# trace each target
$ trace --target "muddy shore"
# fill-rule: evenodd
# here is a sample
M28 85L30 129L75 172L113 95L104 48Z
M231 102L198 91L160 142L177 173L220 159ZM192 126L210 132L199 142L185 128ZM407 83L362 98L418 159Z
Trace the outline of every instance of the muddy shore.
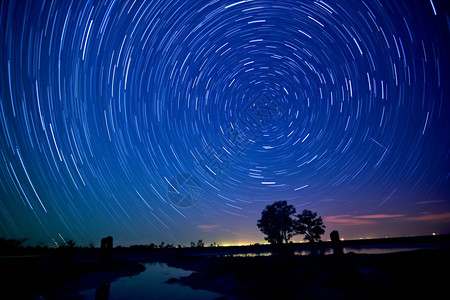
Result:
M450 276L448 272L450 265L450 249L437 249L433 250L422 250L383 254L347 254L339 256L329 255L249 257L180 257L169 262L170 266L196 271L189 276L180 278L173 278L168 282L187 285L195 289L205 289L226 295L234 299L379 299L394 298L405 299L409 298L418 299L437 299L439 295L447 294L447 286L450 281Z

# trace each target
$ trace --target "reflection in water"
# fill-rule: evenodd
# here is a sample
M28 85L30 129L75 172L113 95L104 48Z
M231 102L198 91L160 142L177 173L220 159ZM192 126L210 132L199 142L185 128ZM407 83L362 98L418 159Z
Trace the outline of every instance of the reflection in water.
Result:
M103 284L98 287L97 288L95 294L95 300L107 300L109 299L110 287L110 282L106 282L108 283Z
M406 244L392 245L372 245L352 246L348 246L343 248L343 252L346 254L351 252L359 254L379 254L392 253L406 251L411 251L425 249L431 249L446 248L450 247L450 243L435 243L431 244L412 244L404 245ZM333 254L333 248L326 248L311 249L313 250L307 249L295 250L294 255L304 256L313 254L328 255ZM249 257L266 256L270 256L274 253L270 252L250 252L246 253L240 253L222 254L216 255L219 257Z
M352 252L358 254L382 254L393 253L397 252L410 251L426 249L433 249L433 247L425 247L415 246L413 245L409 247L401 246L390 246L375 245L371 246L351 247L344 247L344 253L347 254Z
M221 297L221 294L203 290L195 290L187 286L182 286L178 284L167 284L166 281L171 278L176 278L189 275L193 272L171 267L164 263L145 263L146 271L134 276L118 278L118 280L101 286L96 289L85 290L78 293L85 299L106 299L110 300L121 299L172 299L176 300L187 299L215 299Z
M231 254L217 255L217 257L251 257L266 256L270 256L273 254L270 252L260 252L256 253L237 253Z
M314 254L327 255L331 254L333 253L331 248L323 248L325 249L314 250L314 251L307 249L309 250L302 250L294 251L294 255L298 255L302 256Z

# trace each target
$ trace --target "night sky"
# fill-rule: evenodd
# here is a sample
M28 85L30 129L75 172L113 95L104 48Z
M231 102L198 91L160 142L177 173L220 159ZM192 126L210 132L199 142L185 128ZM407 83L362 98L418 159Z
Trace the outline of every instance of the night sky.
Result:
M100 238L111 234L120 245L159 243L186 244L202 239L207 243L233 244L263 242L263 236L255 224L265 206L279 200L286 200L300 212L307 208L322 216L327 227L325 241L331 230L338 229L342 238L401 236L450 233L450 59L450 18L446 0L383 0L319 1L301 0L194 1L190 0L154 1L6 1L0 3L0 200L0 238L29 238L28 244L57 246L72 238L78 245L99 244Z

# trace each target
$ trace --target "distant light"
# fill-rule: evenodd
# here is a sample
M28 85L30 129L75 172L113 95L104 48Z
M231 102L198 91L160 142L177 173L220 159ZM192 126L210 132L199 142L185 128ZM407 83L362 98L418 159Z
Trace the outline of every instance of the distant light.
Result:
M432 235L435 236L437 234L433 232Z
M344 241L344 238L341 238L341 241Z
M217 244L220 245L222 247L242 246L248 246L253 244L255 243L249 242L223 242L225 243L221 243ZM266 244L270 244L266 242L256 242L261 245Z

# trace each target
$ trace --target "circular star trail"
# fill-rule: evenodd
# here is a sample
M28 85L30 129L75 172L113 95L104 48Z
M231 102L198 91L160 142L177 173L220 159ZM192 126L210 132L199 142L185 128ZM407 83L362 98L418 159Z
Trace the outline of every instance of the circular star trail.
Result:
M450 21L444 1L273 1L264 0L232 1L42 1L3 1L1 5L0 178L0 233L7 237L26 237L33 241L59 245L69 238L83 244L111 234L124 244L154 241L184 243L204 237L226 240L261 240L255 224L264 206L276 200L287 200L299 209L309 207L339 224L343 216L399 216L408 221L449 208L449 149L448 59Z

